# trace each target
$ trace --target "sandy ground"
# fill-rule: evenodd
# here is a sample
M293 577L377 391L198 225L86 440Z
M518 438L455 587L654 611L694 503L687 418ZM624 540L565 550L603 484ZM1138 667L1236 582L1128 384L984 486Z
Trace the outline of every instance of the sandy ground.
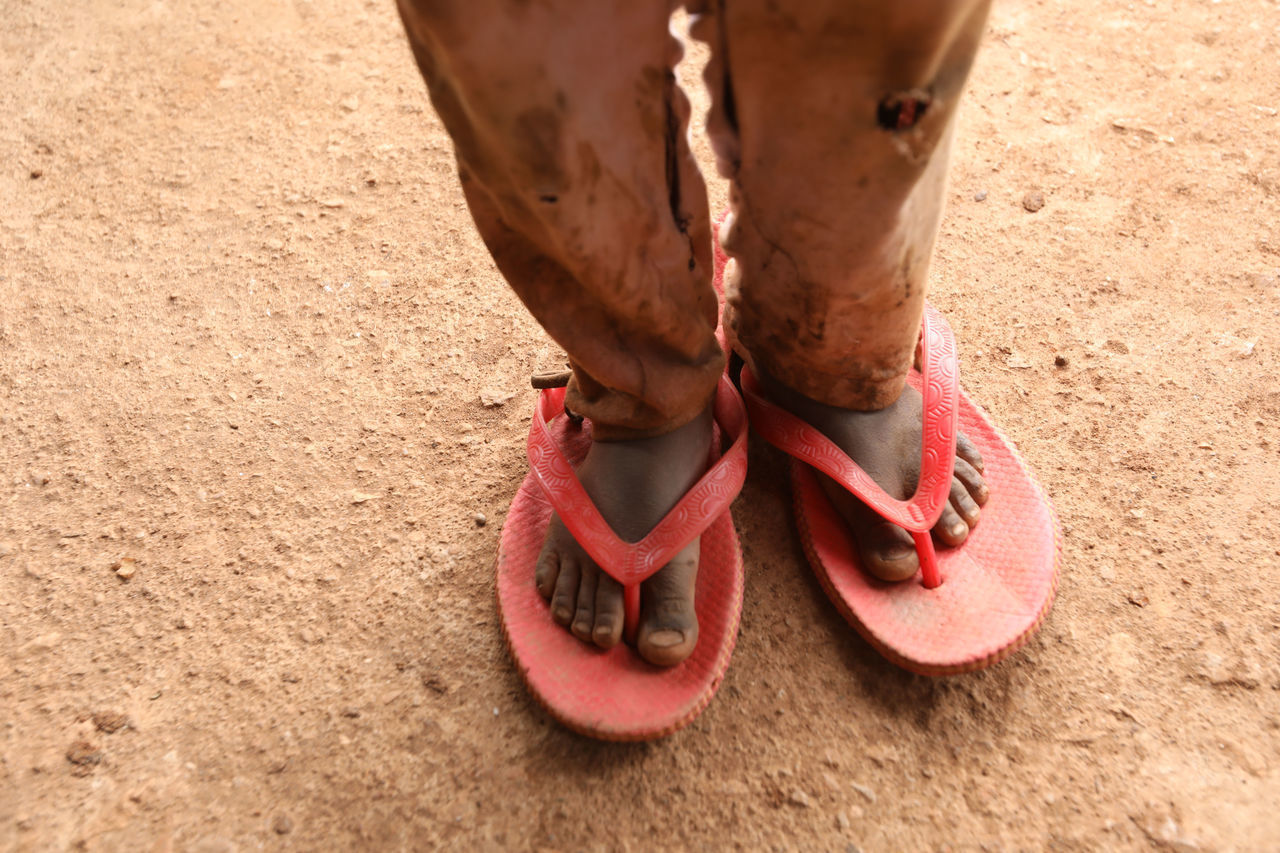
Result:
M738 847L753 850L1280 850L1280 536L1280 225L1280 7L1274 0L1166 2L999 2L962 111L947 215L934 267L932 297L958 331L965 385L1014 439L1055 499L1065 527L1064 573L1056 609L1028 649L986 673L935 681L885 664L841 620L806 567L789 522L783 464L769 448L753 446L751 478L735 509L749 576L740 643L721 693L698 722L667 740L637 747L595 744L559 729L527 697L503 649L491 586L498 529L524 471L523 441L533 397L526 380L554 351L505 288L472 227L454 177L450 144L430 109L389 0L0 2L0 774L0 848L7 850L495 849L576 851Z

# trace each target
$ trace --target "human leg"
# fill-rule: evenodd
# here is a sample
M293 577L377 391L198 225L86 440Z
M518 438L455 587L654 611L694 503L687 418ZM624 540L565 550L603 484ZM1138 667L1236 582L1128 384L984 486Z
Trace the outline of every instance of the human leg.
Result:
M726 326L772 398L817 427L858 462L889 493L906 498L919 475L920 396L905 385L920 325L928 265L941 211L952 119L985 22L988 0L949 3L818 0L783 8L760 0L735 0L734 4L706 3L694 34L712 43L715 56L707 72L715 103L709 122L721 172L731 180L732 214L721 234L723 246L732 256ZM919 566L911 538L824 477L824 489L856 535L866 568L886 579L909 578ZM934 530L948 545L963 542L987 497L980 455L962 435L950 503Z
M401 15L436 108L454 140L462 183L474 219L499 268L540 323L570 356L574 369L567 404L590 419L597 439L577 474L611 526L625 539L639 539L670 509L704 470L711 433L708 405L724 361L714 335L718 304L710 283L710 239L704 187L684 141L688 107L671 73L680 50L667 31L667 2L515 3L498 0L400 0ZM538 586L551 601L553 616L583 639L607 647L617 643L622 631L621 588L599 570L556 519L539 561ZM696 542L644 585L639 648L653 662L674 663L692 649L697 629L691 604L698 550Z

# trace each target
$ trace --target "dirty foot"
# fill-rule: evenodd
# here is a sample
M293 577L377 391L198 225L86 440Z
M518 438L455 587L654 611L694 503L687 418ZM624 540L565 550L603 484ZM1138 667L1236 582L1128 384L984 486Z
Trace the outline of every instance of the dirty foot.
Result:
M877 411L855 411L829 407L802 395L762 375L761 382L771 399L822 432L844 451L890 496L903 500L914 494L919 474L922 421L921 394L908 386L894 404ZM891 582L912 577L920 566L910 532L887 521L828 477L819 474L823 489L854 535L862 564L875 576ZM978 522L981 506L986 503L990 491L981 475L983 468L982 456L965 435L959 433L950 500L932 531L935 539L944 545L960 545Z
M631 441L594 442L576 474L611 529L627 542L639 541L670 511L706 470L712 434L712 416L709 408L690 423L665 436ZM554 516L535 571L538 592L549 601L553 618L581 640L608 649L622 639L624 615L623 587L600 568L575 541L558 517ZM700 543L696 539L642 585L637 651L652 664L670 666L687 658L696 644L698 628L694 607L694 593Z

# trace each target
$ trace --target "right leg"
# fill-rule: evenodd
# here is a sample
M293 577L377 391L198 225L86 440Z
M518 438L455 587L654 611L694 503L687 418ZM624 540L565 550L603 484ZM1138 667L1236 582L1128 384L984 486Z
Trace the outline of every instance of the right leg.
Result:
M943 202L948 149L955 109L981 36L990 0L815 0L785 5L763 0L703 0L695 36L714 45L707 76L714 99L709 125L722 174L731 180L732 216L721 233L723 247L732 256L725 326L773 401L812 424L843 449L886 490L903 499L913 492L920 471L920 395L905 385L922 317L927 274ZM823 476L826 492L855 535L865 567L887 581L911 577L919 567L911 538ZM955 546L966 538L988 495L976 449L961 435L950 502L933 530L942 543Z
M689 108L672 75L680 48L668 31L670 7L666 0L603 0L586 4L552 0L533 4L506 0L400 0L400 12L433 102L454 141L463 188L476 225L504 275L539 322L569 355L574 369L567 400L571 409L591 419L596 441L577 474L606 519L625 540L640 540L697 480L705 464L711 429L708 406L724 364L714 333L718 304L710 283L710 236L705 189L683 138ZM581 638L607 647L617 643L622 631L622 589L596 566L555 519L537 569L539 588L551 601L553 616ZM696 541L643 586L639 651L655 663L673 663L689 654L697 637L692 598L698 548Z

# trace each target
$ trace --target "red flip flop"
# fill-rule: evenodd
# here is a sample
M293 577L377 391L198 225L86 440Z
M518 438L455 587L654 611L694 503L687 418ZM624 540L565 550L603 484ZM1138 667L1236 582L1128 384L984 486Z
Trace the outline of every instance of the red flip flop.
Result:
M531 470L513 501L503 527L497 561L497 596L505 638L514 662L531 693L555 719L578 733L605 740L634 741L664 737L689 723L708 705L724 676L736 640L742 608L744 578L741 550L728 508L742 487L746 472L747 419L742 400L726 376L721 378L712 408L717 428L713 441L713 458L719 451L723 434L731 445L672 510L642 541L625 543L609 527L576 478L573 467L584 458L591 444L590 422L576 424L563 414L564 388L543 391L536 406L527 446ZM535 589L535 567L553 511L598 565L624 586L626 640L607 652L582 641L552 620L548 604ZM673 667L657 667L643 660L631 646L639 620L640 584L701 535L701 554L694 596L700 636L691 657Z
M959 387L956 348L951 331L939 313L926 304L920 346L923 375L913 372L908 382L922 393L924 421L920 483L915 495L905 502L890 497L851 459L819 431L765 399L749 367L743 368L741 383L752 425L765 439L792 456L793 510L805 552L832 602L865 639L893 663L922 675L946 675L978 670L998 662L1021 647L1041 624L1056 593L1060 552L1058 524L1050 502L1013 447ZM882 582L861 568L854 541L824 493L813 468L827 474L886 519L912 532L921 566L915 577L899 583ZM962 430L981 452L991 493L978 524L960 546L936 551L930 532L948 502L953 473L957 430Z

